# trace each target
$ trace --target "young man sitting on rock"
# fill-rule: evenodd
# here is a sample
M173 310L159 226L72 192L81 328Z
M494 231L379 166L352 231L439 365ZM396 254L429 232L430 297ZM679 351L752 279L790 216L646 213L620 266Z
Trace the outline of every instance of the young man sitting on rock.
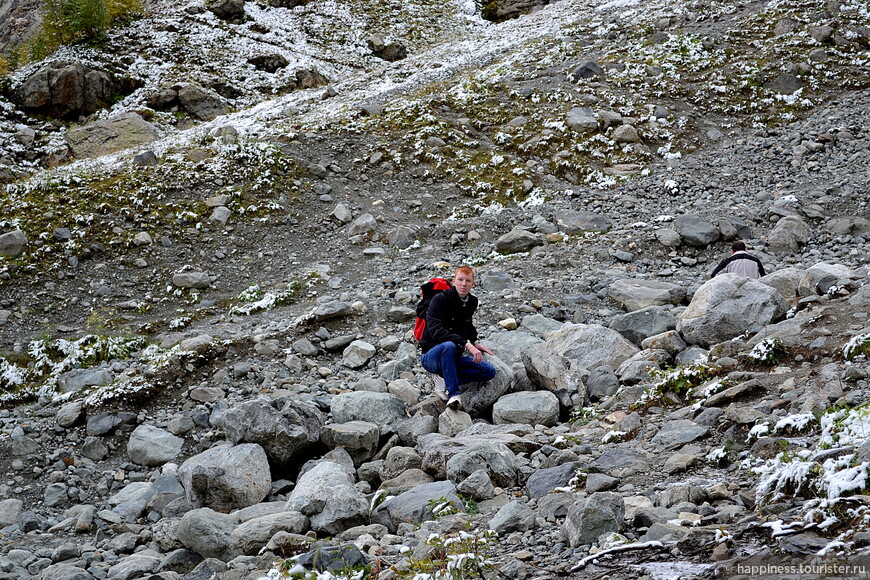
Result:
M455 272L451 288L432 296L426 315L426 326L420 342L422 350L421 363L425 370L442 379L446 395L439 391L439 397L447 399L447 407L454 409L461 409L460 384L486 381L495 377L496 370L493 365L483 360L483 353L493 355L491 350L478 342L478 335L472 317L478 305L478 299L470 293L474 285L474 272L469 266L461 266ZM436 378L436 393L440 386Z
M742 241L734 241L731 248L732 252L731 256L722 260L712 272L711 279L721 273L734 273L755 279L765 276L765 271L762 262L756 257L751 255L746 252L746 244Z

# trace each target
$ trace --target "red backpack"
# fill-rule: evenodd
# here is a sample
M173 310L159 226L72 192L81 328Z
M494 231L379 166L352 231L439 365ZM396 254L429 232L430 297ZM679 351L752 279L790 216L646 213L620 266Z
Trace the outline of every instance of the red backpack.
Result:
M421 285L421 298L416 307L416 316L413 334L418 343L422 338L426 325L426 321L425 317L432 297L439 293L452 287L451 282L443 278L436 277Z

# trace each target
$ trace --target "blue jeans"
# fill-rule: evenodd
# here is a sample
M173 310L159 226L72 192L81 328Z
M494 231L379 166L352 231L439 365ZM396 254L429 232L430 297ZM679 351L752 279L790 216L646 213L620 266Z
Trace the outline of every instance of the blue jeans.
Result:
M475 363L472 358L463 356L461 352L453 342L444 342L434 347L421 356L421 364L426 371L440 375L444 378L446 389L450 397L461 394L459 386L466 383L488 381L496 376L496 368L488 362Z

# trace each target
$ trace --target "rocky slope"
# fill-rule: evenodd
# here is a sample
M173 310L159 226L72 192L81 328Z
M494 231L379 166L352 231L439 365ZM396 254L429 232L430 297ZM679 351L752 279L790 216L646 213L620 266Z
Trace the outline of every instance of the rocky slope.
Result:
M496 577L704 577L733 572L738 562L859 563L868 543L865 523L868 312L870 96L866 95L869 14L861 2L583 3L562 0L498 25L482 20L472 3L339 3L315 0L292 8L243 3L243 15L213 4L151 5L150 16L112 33L102 47L74 47L13 73L0 103L4 194L0 201L0 381L3 433L0 573L10 578L258 578L295 553L305 568L363 566L380 579L437 573L445 554L473 554L450 565ZM464 393L465 412L446 411L419 365L410 331L418 285L465 262L478 268L478 326L498 356L498 379ZM707 283L709 272L739 236L762 258L769 274L758 283L726 275ZM94 79L126 95L108 108L95 96L58 101L40 78Z

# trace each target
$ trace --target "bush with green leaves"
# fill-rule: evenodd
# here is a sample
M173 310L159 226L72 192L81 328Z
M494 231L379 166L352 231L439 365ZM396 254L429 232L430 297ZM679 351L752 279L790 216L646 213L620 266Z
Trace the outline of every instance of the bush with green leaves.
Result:
M238 303L231 308L229 312L230 316L249 315L253 313L272 309L278 306L290 304L295 301L303 286L302 282L294 281L287 290L279 290L267 292L263 292L259 285L250 286L240 293L237 299Z
M18 50L18 59L21 64L31 61L37 61L43 59L62 46L80 42L92 42L101 39L110 28L141 16L144 10L142 0L43 0L41 9L42 15L42 26L29 42Z
M699 361L667 369L654 369L650 371L650 378L655 381L645 392L643 396L635 403L634 407L640 407L650 404L665 404L669 403L676 404L684 401L695 395L696 389L719 374L719 370L703 361Z
M786 353L786 348L780 338L776 337L770 337L762 340L755 345L747 355L750 360L759 364L773 365L782 360Z
M492 545L496 540L496 533L491 530L462 531L458 535L446 536L433 534L425 542L433 548L429 557L414 562L410 567L399 574L398 578L413 578L413 580L462 580L474 578L482 579L499 578L499 573L489 555Z
M808 448L789 448L789 443L783 440L783 449L771 459L749 455L740 465L759 480L756 489L756 504L760 510L766 505L786 498L799 497L807 500L802 506L802 515L798 516L804 525L810 523L824 524L817 528L820 534L848 543L856 532L866 532L870 524L870 508L862 501L870 485L870 473L858 450L865 441L870 428L870 404L863 404L853 408L843 407L829 409L817 419L809 414L794 415L780 420L773 431L787 431L806 434L820 431L816 445ZM839 449L838 453L823 453L831 449Z
M94 367L115 360L127 360L134 357L156 368L162 367L178 356L179 347L167 350L153 344L149 345L144 336L106 336L89 334L75 340L55 339L48 336L28 342L26 349L13 355L0 356L0 402L14 402L27 400L37 397L53 397L58 395L57 389L61 376L70 370ZM111 397L111 392L100 394L101 387L94 390L93 396ZM134 382L144 383L141 376L136 376ZM104 389L115 389L119 385L107 385Z
M844 345L843 350L843 356L848 360L853 360L859 357L867 357L870 353L870 333L862 333L855 336Z

